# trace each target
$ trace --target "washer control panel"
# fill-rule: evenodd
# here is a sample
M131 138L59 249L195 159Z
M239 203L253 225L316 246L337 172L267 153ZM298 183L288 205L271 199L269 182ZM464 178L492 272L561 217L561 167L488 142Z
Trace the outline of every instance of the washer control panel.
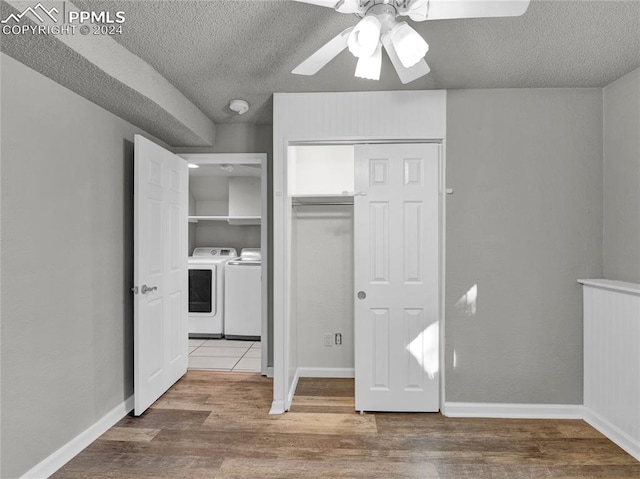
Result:
M237 253L235 248L225 247L220 248L216 247L200 247L194 249L193 254L194 257L237 257Z

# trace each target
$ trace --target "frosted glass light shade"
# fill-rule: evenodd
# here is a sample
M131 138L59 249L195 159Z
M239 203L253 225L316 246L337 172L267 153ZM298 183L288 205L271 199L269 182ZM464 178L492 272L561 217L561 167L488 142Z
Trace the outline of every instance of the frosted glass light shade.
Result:
M360 57L357 63L355 74L356 77L373 80L379 80L381 71L382 55L382 46L379 42L372 56L366 57Z
M405 22L400 22L390 31L390 36L398 57L405 68L410 68L424 58L428 50L428 45L424 39L410 26Z
M379 43L381 31L381 22L374 16L370 15L364 17L356 26L348 37L347 45L351 53L358 58L367 57L373 55Z

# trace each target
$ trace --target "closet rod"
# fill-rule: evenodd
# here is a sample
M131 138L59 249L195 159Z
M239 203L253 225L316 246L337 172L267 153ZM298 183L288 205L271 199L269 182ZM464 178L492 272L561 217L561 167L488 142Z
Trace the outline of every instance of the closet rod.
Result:
M352 202L317 202L312 202L308 203L304 202L294 202L296 203L292 203L292 207L299 206L352 206L355 204Z

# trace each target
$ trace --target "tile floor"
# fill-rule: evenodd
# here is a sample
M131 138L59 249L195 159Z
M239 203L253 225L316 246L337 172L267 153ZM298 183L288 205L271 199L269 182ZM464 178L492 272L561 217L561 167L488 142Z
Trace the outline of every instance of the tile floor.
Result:
M189 339L189 354L188 369L226 371L261 372L261 343L258 341L249 341L218 339Z

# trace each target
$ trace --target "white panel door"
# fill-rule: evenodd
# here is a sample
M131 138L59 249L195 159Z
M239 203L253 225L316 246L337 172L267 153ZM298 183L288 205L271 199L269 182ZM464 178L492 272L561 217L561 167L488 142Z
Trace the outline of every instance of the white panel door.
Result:
M188 362L188 270L187 262L188 208L188 168L185 161L141 136L136 134L134 156L135 171L134 218L134 284L137 289L134 299L134 379L135 415L140 415L173 384L186 373Z
M435 144L356 145L355 159L356 187L355 206L355 356L355 408L360 411L399 411L430 412L439 410L439 331L439 146Z

